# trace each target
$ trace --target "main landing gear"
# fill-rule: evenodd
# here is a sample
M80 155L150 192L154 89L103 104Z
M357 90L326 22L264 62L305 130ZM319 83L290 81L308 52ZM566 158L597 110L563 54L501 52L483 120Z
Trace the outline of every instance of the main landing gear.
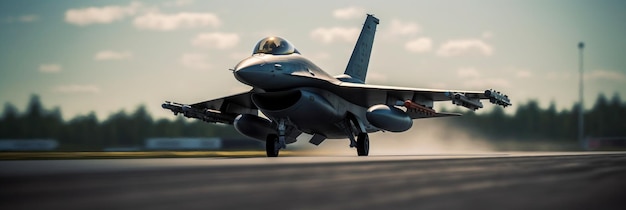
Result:
M358 156L368 156L369 152L369 138L367 133L360 133L356 141L356 147Z
M350 147L356 147L358 156L369 156L369 138L367 133L362 125L358 121L355 116L349 116L346 120L345 126L346 132L350 141ZM354 138L356 133L356 139Z
M350 147L356 147L358 157L359 156L368 156L369 152L370 144L368 134L356 120L353 117L351 120L347 120L345 124L343 124L349 139L350 139ZM266 142L266 151L267 157L278 157L280 149L286 148L285 133L286 128L284 120L279 120L277 125L278 129L278 135L272 134L267 135Z

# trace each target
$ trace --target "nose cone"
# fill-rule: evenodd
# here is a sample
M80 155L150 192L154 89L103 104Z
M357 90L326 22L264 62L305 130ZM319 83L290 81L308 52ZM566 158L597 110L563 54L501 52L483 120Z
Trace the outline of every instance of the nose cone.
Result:
M267 85L274 75L268 65L266 65L264 61L260 59L252 57L241 62L236 67L234 73L235 78L239 81L245 84L255 87L263 87Z
M251 86L255 86L255 84L260 76L262 76L260 72L258 72L258 69L253 66L249 67L238 69L234 72L235 78L239 81L243 83Z

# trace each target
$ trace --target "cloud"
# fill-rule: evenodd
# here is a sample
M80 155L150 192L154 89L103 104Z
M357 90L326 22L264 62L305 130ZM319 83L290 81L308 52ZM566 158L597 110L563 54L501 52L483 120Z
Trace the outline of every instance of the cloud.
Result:
M61 85L63 86L58 86L54 88L53 87L53 92L62 93L99 93L101 89L94 85Z
M28 15L24 15L17 17L8 17L4 19L4 22L9 23L19 22L26 23L30 23L39 20L39 16L38 15L30 14Z
M528 78L532 77L532 72L525 70L519 70L521 71L517 71L515 75L518 78Z
M197 28L210 26L215 28L220 26L221 22L217 15L210 13L197 13L183 12L175 14L164 14L156 12L152 12L136 17L134 20L134 26L140 29L154 30L163 31L170 31L182 28Z
M127 6L114 6L96 7L92 7L77 9L70 9L65 12L65 21L71 24L82 26L85 26L93 24L106 24L121 20L129 16L136 14L141 7L141 3L137 2L133 2Z
M200 53L186 53L181 56L180 61L183 66L190 69L199 70L207 70L211 68L211 66L209 62L208 61L208 55Z
M362 18L365 14L365 9L358 7L346 7L348 8L337 9L333 11L333 17L337 18L338 19L349 19Z
M421 27L416 23L410 22L401 22L403 21L397 19L393 19L390 24L389 33L394 36L407 36L414 35L420 32L421 31Z
M176 1L172 1L163 3L163 6L170 7L175 7L173 6L179 7L186 6L190 5L194 3L194 0L174 0Z
M426 37L422 37L410 41L405 44L405 49L410 52L414 52L419 53L427 52L431 50L433 44L432 39Z
M456 56L473 52L477 52L485 56L489 56L493 54L493 48L489 45L481 40L477 39L462 39L458 40L451 40L443 44L437 51L437 55L447 57Z
M600 70L594 70L590 72L584 74L584 79L587 80L603 80L622 81L626 81L626 74L619 72L607 70L603 70L599 69Z
M21 16L17 19L21 22L33 22L38 20L40 18L36 15L25 15Z
M212 32L210 33L204 33L196 35L197 36L190 41L193 46L220 49L226 49L231 48L235 46L239 43L239 35L235 33L230 33Z
M553 72L542 72L541 77L548 80L561 81L565 81L574 79L578 79L578 74L572 74L568 72L557 72L551 71Z
M481 36L482 36L483 39L489 39L493 37L494 36L492 32L490 31L487 31L483 32Z
M310 34L311 38L317 41L324 43L331 43L337 41L354 42L357 38L359 33L359 29L354 27L350 28L339 27L325 28L321 27L313 30Z
M102 61L109 60L128 60L132 58L133 56L133 54L131 52L125 51L120 52L108 50L104 50L99 52L94 55L94 60Z
M62 67L60 65L56 64L41 64L39 67L39 71L43 73L57 73L61 71L62 69Z
M508 80L500 78L477 78L473 79L467 80L464 83L465 86L469 88L485 89L492 88L503 88L510 87L510 83Z
M478 78L480 77L480 73L474 68L470 67L468 68L461 68L457 70L457 76L461 78Z
M510 87L511 85L510 81L506 79L500 78L490 78L487 76L483 76L480 71L473 67L466 67L462 68L459 68L456 72L458 78L462 79L464 87L468 88L477 89L499 88L503 88ZM489 75L491 74L486 74Z

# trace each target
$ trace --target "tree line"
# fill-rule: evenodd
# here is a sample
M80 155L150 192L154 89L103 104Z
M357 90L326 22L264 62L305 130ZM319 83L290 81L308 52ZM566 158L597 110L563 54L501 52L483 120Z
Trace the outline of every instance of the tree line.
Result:
M462 127L473 133L493 140L504 139L510 139L522 141L527 140L556 141L572 141L576 142L578 138L578 126L579 104L574 104L571 109L567 110L557 111L554 101L545 109L540 108L536 99L517 105L517 111L512 115L506 115L503 108L497 107L490 112L485 114L475 114L473 111L465 112L463 117L451 119L447 122L454 125ZM603 94L599 94L593 107L584 111L584 137L626 137L626 104L623 103L618 94L614 94L610 100Z
M179 117L174 120L164 119L153 119L144 106L140 106L129 114L122 110L112 114L102 121L97 118L94 112L84 115L78 116L66 121L62 119L60 108L49 109L45 108L37 95L32 95L25 111L21 114L16 107L10 103L5 104L3 114L0 120L0 139L56 139L60 145L60 150L99 150L109 147L132 147L143 146L145 138L156 137L213 137L242 138L231 126L207 123L197 120L189 120ZM497 107L488 113L476 114L471 111L464 112L464 117L451 118L445 121L450 126L454 126L472 133L477 136L485 137L489 139L536 140L571 142L577 140L578 104L573 105L570 110L557 111L553 101L547 109L542 109L536 100L532 100L517 106L516 112L512 115L505 114L502 108ZM602 93L597 99L594 106L584 112L585 120L585 134L589 137L626 137L626 106L616 93L610 100Z
M144 139L152 137L212 137L216 136L234 138L241 137L231 126L212 124L194 120L187 120L183 117L178 117L174 120L164 119L153 119L142 104L131 113L127 113L123 110L111 114L107 119L100 121L94 112L78 116L66 121L62 120L60 108L45 109L37 95L32 95L24 113L19 113L14 105L6 102L3 115L0 121L0 139L56 139L60 144L59 150L99 150L110 147L139 147L144 145Z

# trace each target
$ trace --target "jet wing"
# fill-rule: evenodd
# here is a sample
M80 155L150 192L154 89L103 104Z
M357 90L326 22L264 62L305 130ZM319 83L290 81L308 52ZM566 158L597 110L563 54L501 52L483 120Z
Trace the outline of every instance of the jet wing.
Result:
M258 110L251 100L251 91L248 92L246 92L224 97L210 100L189 105L173 102L166 101L162 106L165 109L169 109L176 115L181 113L186 117L199 119L207 122L218 123L232 124L236 116L240 114L251 114L258 115Z
M225 97L192 104L190 106L197 109L208 109L215 110L219 111L223 113L234 113L238 114L247 113L257 113L257 109L251 100L251 92L245 92Z
M377 104L398 105L399 102L404 103L407 99L422 105L438 101L451 101L455 104L474 110L483 107L479 100L484 99L489 99L491 103L497 104L505 107L511 105L507 96L493 90L479 91L447 90L427 89L403 87L384 86L343 82L338 84L335 93L355 104L365 107L369 107ZM436 113L444 115L444 113Z

